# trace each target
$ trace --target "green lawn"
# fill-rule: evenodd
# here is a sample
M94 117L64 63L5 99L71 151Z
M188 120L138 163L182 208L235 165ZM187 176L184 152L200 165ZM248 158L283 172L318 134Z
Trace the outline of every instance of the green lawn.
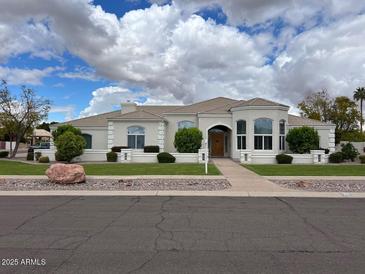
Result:
M110 164L106 163L104 164L83 164L87 175L204 175L205 173L203 164ZM48 167L47 165L33 164L28 164L19 162L0 160L0 175L44 175L45 171ZM219 171L213 164L209 164L208 170L210 175L220 175Z
M245 165L243 166L255 172L260 175L267 176L365 176L365 165L336 165L332 164L324 165L270 165L255 165Z

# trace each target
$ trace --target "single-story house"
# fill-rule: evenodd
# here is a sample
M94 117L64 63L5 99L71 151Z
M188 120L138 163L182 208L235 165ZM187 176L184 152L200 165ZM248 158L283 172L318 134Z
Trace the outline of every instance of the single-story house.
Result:
M244 162L271 163L275 161L275 156L280 153L289 152L284 138L290 128L308 126L315 128L320 136L320 148L328 148L331 152L335 150L334 125L289 114L289 106L279 103L260 98L256 98L248 100L238 100L222 97L212 99L184 106L158 105L140 105L130 102L121 103L121 110L69 121L62 124L70 124L80 129L87 143L86 151L108 151L114 146L124 146L134 151L143 151L143 147L149 145L155 145L160 147L160 151L175 153L174 140L175 133L180 129L186 127L197 127L202 131L203 137L207 142L210 157L227 157ZM51 127L52 131L62 123L58 124Z

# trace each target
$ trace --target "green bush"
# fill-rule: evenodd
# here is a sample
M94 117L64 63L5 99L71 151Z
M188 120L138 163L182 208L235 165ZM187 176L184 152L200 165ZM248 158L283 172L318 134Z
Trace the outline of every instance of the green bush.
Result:
M60 125L62 126L58 126L57 129L52 132L54 139L55 143L57 139L62 135L67 132L71 132L76 135L79 136L83 135L82 134L80 129L76 128L71 125Z
M176 159L174 156L166 152L162 152L157 155L158 161L160 163L174 163Z
M115 152L111 151L106 154L107 160L107 162L117 162L118 154Z
M114 152L121 152L122 149L128 149L128 147L126 146L115 146L111 148L111 151Z
M40 161L39 160L42 155L42 153L40 152L35 152L35 157L36 161Z
M314 150L319 148L319 138L318 131L311 127L302 126L304 127L301 127L290 129L286 137L286 140L289 146L289 149L294 153L304 154L305 153L310 153L310 150Z
M335 152L329 155L329 162L332 163L339 163L343 162L343 153L341 152Z
M144 146L144 152L147 153L159 153L160 151L160 147L158 146Z
M359 154L359 153L355 147L350 143L346 143L348 144L343 144L341 145L342 147L341 151L343 155L343 160L351 160L353 162Z
M293 160L293 157L289 155L283 154L278 154L280 155L276 155L276 159L278 164L291 164Z
M9 151L0 151L0 158L4 158L8 157L9 153Z
M365 133L363 133L359 131L351 131L349 132L343 132L341 135L341 141L356 142L365 142Z
M39 163L49 163L50 161L48 156L41 156L39 159Z
M361 163L364 164L365 164L365 155L360 155L359 158Z
M30 161L34 161L34 151L30 151L28 150L27 156L27 160Z
M202 136L202 132L197 128L184 128L178 130L175 135L174 145L178 152L183 153L197 153L201 146L202 141L203 137Z
M76 135L72 132L71 131L67 131L58 137L56 141L55 140L55 145L57 149L57 158L69 162L74 158L83 154L83 149L85 145L85 141L83 137L78 135Z

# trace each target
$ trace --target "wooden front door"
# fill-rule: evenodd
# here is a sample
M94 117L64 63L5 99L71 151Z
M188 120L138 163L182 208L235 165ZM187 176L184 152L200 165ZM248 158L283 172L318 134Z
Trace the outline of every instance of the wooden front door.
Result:
M222 132L215 132L210 134L211 140L211 156L214 157L224 157L224 133Z

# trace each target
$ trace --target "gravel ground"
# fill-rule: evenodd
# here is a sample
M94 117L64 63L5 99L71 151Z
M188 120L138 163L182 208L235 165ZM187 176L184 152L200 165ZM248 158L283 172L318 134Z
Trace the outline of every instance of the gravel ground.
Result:
M347 180L349 181L333 180L271 180L275 183L283 187L291 189L310 191L325 192L365 192L365 181L355 181Z
M224 179L133 179L129 180L107 179L88 179L87 182L73 185L64 185L49 183L47 179L0 179L0 191L29 190L88 190L108 190L131 191L166 190L176 190L187 191L191 190L202 191L210 191L227 189L231 187L228 181Z

